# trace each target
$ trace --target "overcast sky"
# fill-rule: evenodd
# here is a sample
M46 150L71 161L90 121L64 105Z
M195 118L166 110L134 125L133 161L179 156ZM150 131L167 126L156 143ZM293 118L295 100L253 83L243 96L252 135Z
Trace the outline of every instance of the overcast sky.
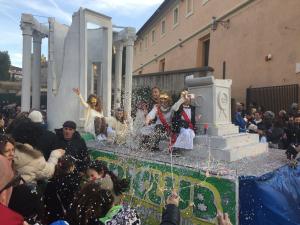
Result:
M38 20L42 23L47 23L47 17L55 17L58 22L69 25L71 22L72 14L81 7L88 8L106 15L112 17L113 23L114 25L135 27L138 30L154 12L163 1L164 0L0 0L0 51L8 51L13 65L21 67L22 65L22 34L20 28L19 29L21 14L24 13L29 13L35 15ZM44 39L43 44L43 52L47 57L46 49L47 39Z

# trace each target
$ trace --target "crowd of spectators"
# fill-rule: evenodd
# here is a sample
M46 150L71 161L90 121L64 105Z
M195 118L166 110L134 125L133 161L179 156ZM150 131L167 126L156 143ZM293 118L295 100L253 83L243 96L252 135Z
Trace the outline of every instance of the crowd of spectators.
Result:
M129 186L127 179L121 179L108 169L103 162L91 159L85 142L77 130L76 122L66 121L60 129L56 129L54 133L47 130L42 113L36 110L28 112L20 112L12 118L3 123L3 132L0 137L0 225L7 225L50 224L55 225L62 224L87 225L130 224L139 225L141 221L136 210L123 201L123 194ZM173 225L180 224L180 215L178 206L180 198L175 191L166 199L166 206L163 212L161 224L166 225ZM217 218L219 225L231 225L227 214L220 213Z
M244 132L255 133L259 134L260 142L268 143L270 148L284 149L288 150L288 157L291 158L289 154L289 149L292 148L297 151L300 140L300 112L297 103L294 103L286 110L283 109L276 113L268 110L263 110L263 107L250 105L247 111L242 103L236 103L236 111L233 120L234 124L238 126L240 132Z

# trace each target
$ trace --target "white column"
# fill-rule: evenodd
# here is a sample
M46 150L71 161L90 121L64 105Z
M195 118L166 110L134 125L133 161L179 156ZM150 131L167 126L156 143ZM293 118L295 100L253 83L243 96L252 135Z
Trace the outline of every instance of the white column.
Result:
M89 94L94 94L94 64L89 62L88 69L88 73L90 77L90 89Z
M109 26L102 30L105 37L104 40L106 39L106 44L103 51L104 53L102 68L101 73L103 83L102 86L102 90L103 96L102 94L103 107L103 111L105 116L110 116L111 114L111 96L112 92L111 89L112 77L111 73L112 61L112 26Z
M123 48L123 44L121 43L116 43L115 48L116 46L115 64L115 76L114 95L114 105L115 109L121 106L121 97L122 79L122 60Z
M40 89L40 85L41 65L41 49L42 37L41 33L37 32L34 32L33 35L33 59L32 78L32 108L36 109L40 109L40 98L41 94Z
M127 112L127 113L130 118L131 114L131 104L132 86L132 81L133 63L133 48L134 42L133 38L129 38L126 44L126 64L125 83L125 96L124 111Z
M22 88L21 95L22 93L21 100L21 110L24 111L29 111L30 109L30 98L31 78L31 58L32 38L32 29L31 24L21 22L21 28L23 32L23 45L22 66Z

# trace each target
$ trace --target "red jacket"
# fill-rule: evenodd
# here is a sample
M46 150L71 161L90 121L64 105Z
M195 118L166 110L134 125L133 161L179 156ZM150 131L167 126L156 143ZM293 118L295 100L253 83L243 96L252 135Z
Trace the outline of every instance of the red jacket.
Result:
M2 204L0 204L0 225L23 225L24 220L22 216L19 214L13 211L7 207Z

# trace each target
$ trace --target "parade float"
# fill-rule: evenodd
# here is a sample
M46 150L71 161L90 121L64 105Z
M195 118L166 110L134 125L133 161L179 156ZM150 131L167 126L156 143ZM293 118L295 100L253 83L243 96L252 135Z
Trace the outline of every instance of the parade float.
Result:
M269 220L288 221L291 217L293 221L300 221L296 214L298 193L294 182L297 171L283 166L286 162L284 151L269 149L266 143L259 143L258 134L238 133L238 128L231 123L231 80L217 80L213 76L197 77L192 75L185 78L185 85L195 96L194 104L198 113L203 116L197 124L198 132L194 140L194 149L183 153L181 157L174 157L167 149L167 144L161 146L161 151L157 152L143 151L139 149L138 140L129 140L129 145L119 146L101 144L83 133L93 158L102 160L120 177L127 177L130 181L130 189L127 193L125 201L138 210L144 224L159 224L166 197L176 188L181 198L179 207L181 211L182 224L215 224L218 211L227 212L233 224L267 224ZM49 17L48 26L39 22L30 14L22 14L21 27L23 34L23 69L22 92L22 110L30 110L30 87L31 75L35 77L39 68L41 39L48 36L48 71L47 112L49 128L53 129L61 126L64 121L72 120L83 127L83 110L76 96L72 92L72 88L78 87L85 100L90 93L95 93L103 100L103 110L105 115L111 115L112 95L112 52L115 52L114 97L113 108L119 107L122 101L120 92L124 89L123 104L126 112L131 112L133 43L135 39L135 29L128 27L122 28L113 26L110 17L90 10L81 8L73 14L72 23L69 27L60 23ZM122 88L122 51L126 48L125 88ZM33 82L32 102L38 105L39 82ZM288 178L291 189L282 188ZM33 37L33 64L31 64L31 46ZM97 24L97 28L89 28L89 23ZM279 216L283 210L285 215Z

